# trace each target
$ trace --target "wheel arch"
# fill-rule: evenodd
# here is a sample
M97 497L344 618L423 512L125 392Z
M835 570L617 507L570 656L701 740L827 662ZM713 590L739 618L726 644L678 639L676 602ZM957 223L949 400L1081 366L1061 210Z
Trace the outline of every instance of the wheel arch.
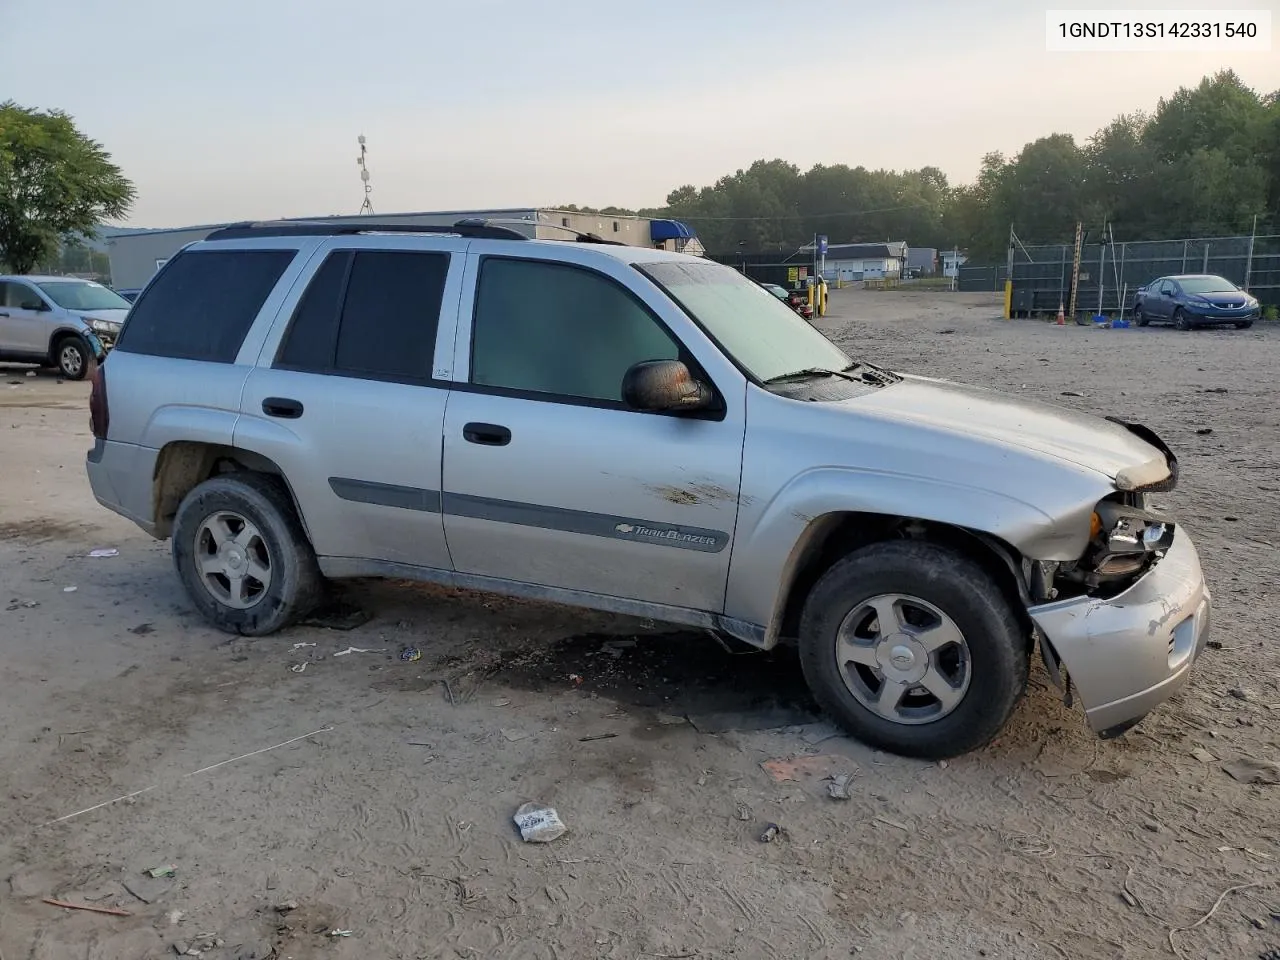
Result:
M63 342L70 337L75 337L85 342L85 331L76 327L65 325L60 325L51 332L46 353L49 363L56 366L58 361L57 352ZM86 349L89 346L86 341ZM92 350L89 354L92 358Z
M1027 611L1030 601L1024 558L1018 550L1000 537L950 523L895 514L849 511L828 513L811 521L795 544L784 568L783 579L766 634L766 646L773 646L780 638L796 636L804 604L818 580L836 562L853 551L872 544L900 539L923 541L950 548L972 559L989 575L1009 601L1010 608L1026 632L1030 651L1034 626Z
M260 453L226 444L197 441L172 441L162 447L156 459L152 492L152 515L155 519L156 535L163 539L171 535L175 516L182 501L192 489L213 476L241 472L270 475L276 477L287 492L296 515L306 531L305 518L284 472L274 460Z

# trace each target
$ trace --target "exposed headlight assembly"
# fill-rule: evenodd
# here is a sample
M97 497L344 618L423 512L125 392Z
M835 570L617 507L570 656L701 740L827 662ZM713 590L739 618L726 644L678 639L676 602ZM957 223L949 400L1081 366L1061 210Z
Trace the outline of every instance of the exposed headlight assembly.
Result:
M1134 575L1143 570L1153 558L1168 550L1172 545L1175 534L1174 524L1143 509L1109 501L1100 502L1091 518L1091 546L1084 560L1085 569L1092 569L1096 580L1107 580Z

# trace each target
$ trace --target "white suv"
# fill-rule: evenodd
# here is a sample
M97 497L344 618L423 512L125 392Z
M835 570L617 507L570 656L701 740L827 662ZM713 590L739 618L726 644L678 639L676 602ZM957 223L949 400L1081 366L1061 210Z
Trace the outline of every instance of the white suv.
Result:
M715 629L762 648L795 638L814 696L855 735L889 750L944 757L984 744L1002 727L1025 688L1036 650L1100 735L1119 734L1181 687L1209 634L1210 597L1189 535L1146 507L1146 495L1176 483L1177 460L1151 430L948 382L898 374L850 357L771 294L729 267L693 257L585 238L542 242L484 223L396 231L373 221L363 224L261 224L222 229L172 257L136 301L114 351L94 376L88 473L97 500L161 538L172 537L177 571L197 609L220 629L262 636L297 621L318 601L326 577L409 577Z
M44 276L0 276L0 361L30 363L57 367L64 377L77 380L85 377L94 361L102 359L118 335L130 304L109 288L94 282L72 277Z

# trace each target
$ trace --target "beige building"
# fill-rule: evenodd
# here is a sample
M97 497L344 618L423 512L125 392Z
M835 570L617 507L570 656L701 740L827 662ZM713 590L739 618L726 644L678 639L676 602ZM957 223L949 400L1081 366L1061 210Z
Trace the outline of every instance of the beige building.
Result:
M510 208L490 210L425 212L375 215L377 221L428 226L450 226L462 219L485 219L516 230L536 239L566 239L573 232L598 235L602 238L636 246L651 246L698 255L704 252L693 231L680 221L559 210L548 208ZM197 226L120 233L106 240L110 260L112 284L117 290L134 290L143 287L163 264L185 245L202 239L227 224L207 224ZM345 223L355 223L372 218L352 215L292 219Z

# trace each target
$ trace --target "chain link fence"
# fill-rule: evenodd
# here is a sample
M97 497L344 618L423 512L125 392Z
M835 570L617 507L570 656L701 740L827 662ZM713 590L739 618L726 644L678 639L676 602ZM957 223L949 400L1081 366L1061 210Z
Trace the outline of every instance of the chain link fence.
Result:
M1254 295L1264 305L1280 305L1280 235L1202 238L1105 244L1093 243L1082 246L1076 313L1118 313L1131 307L1135 290L1162 276L1181 274L1212 274L1222 276ZM1074 244L1016 246L1013 267L1014 310L1019 313L1056 313L1059 304L1069 305ZM1005 266L965 266L960 268L957 287L965 291L1002 291L1009 269Z

